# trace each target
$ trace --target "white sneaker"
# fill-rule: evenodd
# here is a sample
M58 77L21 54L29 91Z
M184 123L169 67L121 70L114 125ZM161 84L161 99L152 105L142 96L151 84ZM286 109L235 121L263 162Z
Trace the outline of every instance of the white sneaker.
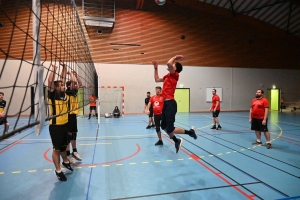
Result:
M73 156L71 155L67 156L68 159L71 164L74 164L76 162Z
M82 161L82 159L79 154L78 152L72 152L72 154L71 154L76 160L81 161Z

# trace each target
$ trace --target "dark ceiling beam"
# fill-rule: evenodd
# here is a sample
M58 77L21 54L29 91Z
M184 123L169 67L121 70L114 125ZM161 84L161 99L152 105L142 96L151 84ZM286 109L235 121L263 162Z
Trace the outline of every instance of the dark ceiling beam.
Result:
M230 0L231 8L233 16L235 17L235 14L234 5L232 1L233 0Z
M270 4L255 8L253 8L247 11L242 12L242 14L250 13L250 12L261 9L263 8L272 6L286 2L287 1L284 0Z
M292 9L293 3L292 2L290 3L289 14L287 24L286 32L288 33L289 31L290 21Z

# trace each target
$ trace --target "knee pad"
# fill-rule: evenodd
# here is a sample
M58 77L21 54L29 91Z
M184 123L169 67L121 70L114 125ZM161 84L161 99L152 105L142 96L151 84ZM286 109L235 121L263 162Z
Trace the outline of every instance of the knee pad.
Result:
M72 133L71 137L72 135L71 139L72 138L71 140L76 140L77 136L77 132L73 132L75 133Z
M170 134L174 131L175 127L168 127L164 130L168 133L166 134Z
M67 144L69 144L72 139L72 135L68 134L67 139Z
M156 131L157 133L160 132L160 128L158 127L156 127Z
M62 152L66 151L67 146L64 146L60 148L60 152Z

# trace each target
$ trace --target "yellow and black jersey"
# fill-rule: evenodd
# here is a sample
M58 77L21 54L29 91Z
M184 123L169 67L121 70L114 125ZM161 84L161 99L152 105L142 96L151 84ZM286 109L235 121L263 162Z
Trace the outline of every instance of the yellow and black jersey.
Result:
M78 95L78 90L75 89L71 90L68 88L66 91L66 93L69 97L68 106L68 110L69 108L70 112L69 114L78 114L78 98L77 93Z
M4 100L3 99L0 103L0 113L2 113L3 112L6 105L6 101Z
M48 102L50 109L50 118L51 116L60 115L56 117L55 117L50 120L50 124L53 125L62 125L67 123L68 121L68 106L69 96L63 92L56 92L55 90L52 92L48 91Z

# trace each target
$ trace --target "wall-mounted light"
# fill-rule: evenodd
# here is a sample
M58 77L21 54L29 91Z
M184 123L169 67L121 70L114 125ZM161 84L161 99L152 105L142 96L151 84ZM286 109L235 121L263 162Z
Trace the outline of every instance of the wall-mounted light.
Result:
M273 85L273 89L276 89L276 87L277 86Z
M185 86L182 84L181 83L179 87L182 88Z

